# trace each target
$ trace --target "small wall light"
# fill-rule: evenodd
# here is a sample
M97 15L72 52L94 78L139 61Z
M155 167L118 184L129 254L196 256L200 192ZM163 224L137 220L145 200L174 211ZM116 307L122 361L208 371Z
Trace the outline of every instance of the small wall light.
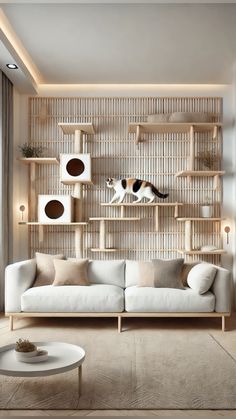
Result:
M225 232L227 236L227 240L226 243L229 244L229 234L231 230L229 226L225 226L224 228L224 232Z
M19 209L21 213L21 221L23 221L24 217L24 213L25 209L26 209L24 205L20 205Z
M18 66L16 64L10 63L5 65L7 66L7 67L12 70L17 69L18 69Z

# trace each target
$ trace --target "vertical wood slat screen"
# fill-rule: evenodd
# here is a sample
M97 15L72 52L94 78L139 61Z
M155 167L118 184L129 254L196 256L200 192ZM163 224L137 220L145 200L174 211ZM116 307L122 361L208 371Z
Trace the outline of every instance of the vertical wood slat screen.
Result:
M134 140L134 134L128 134L128 122L146 121L147 114L178 112L208 112L215 115L215 122L221 122L222 114L222 99L210 97L206 98L162 98L156 97L134 98L48 98L38 97L29 99L29 141L34 144L44 146L44 156L59 157L60 153L73 153L73 136L64 135L58 126L58 122L93 122L96 131L95 135L84 136L84 153L91 153L92 161L93 185L84 185L83 219L88 221L89 217L109 216L119 216L120 212L119 208L101 207L100 202L109 202L113 192L105 187L106 177L137 177L151 182L162 191L169 193L168 202L183 202L184 206L179 208L179 216L200 216L200 205L208 195L214 203L214 216L220 216L222 194L221 190L215 191L213 187L213 178L194 178L189 185L187 178L175 178L173 174L187 168L187 159L189 152L189 141L188 134L177 134L169 133L144 135L145 141L136 146ZM86 257L100 259L132 259L169 258L178 257L177 248L184 248L184 223L178 222L173 217L173 208L160 208L160 232L155 231L154 208L140 208L125 208L126 216L142 217L140 221L126 222L109 222L108 247L115 247L119 249L116 253L91 253L90 248L99 247L99 222L91 222L84 231L84 248ZM45 229L44 242L39 246L37 227L30 227L29 232L30 253L33 257L35 250L50 253L61 252L70 257L75 256L74 232L68 227L49 226ZM72 194L73 186L67 186L60 183L58 166L39 165L37 171L36 194ZM218 223L194 223L194 248L206 244L213 244L221 248L221 232ZM213 149L221 154L222 142L221 129L215 140L210 132L195 133L195 152ZM208 261L219 263L219 255L203 257ZM195 158L195 169L200 170L199 162ZM220 157L216 169L220 169L221 161ZM126 197L128 201L135 199Z

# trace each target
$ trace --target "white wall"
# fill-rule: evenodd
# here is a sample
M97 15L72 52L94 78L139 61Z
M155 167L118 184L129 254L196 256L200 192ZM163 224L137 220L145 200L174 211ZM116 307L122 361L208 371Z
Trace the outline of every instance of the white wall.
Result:
M229 246L226 243L226 236L223 232L224 242L224 246L228 253L222 257L222 265L233 270L236 284L235 251L235 225L236 203L236 152L234 123L235 105L234 101L236 89L234 85L95 85L69 85L65 86L49 85L41 85L39 88L39 96L56 97L74 97L81 96L85 97L112 96L131 96L135 97L140 96L206 96L216 96L223 97L223 120L224 124L223 137L223 168L227 173L223 179L223 215L226 219L222 226L230 225L231 229ZM17 225L20 215L18 209L21 203L25 204L27 201L27 169L16 162L14 169L14 214L15 218L14 233L14 260L24 259L27 255L27 227ZM20 96L15 91L15 154L18 155L17 144L27 141L28 135L28 108L27 103L28 97L24 95Z

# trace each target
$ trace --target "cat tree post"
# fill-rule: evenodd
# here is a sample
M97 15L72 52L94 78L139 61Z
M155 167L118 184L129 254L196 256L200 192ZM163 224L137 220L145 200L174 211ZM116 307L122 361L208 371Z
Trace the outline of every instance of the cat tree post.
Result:
M100 220L100 226L99 241L99 245L100 249L105 249L106 247L106 233L105 224L105 220Z
M75 206L76 219L77 221L82 220L83 205L83 187L81 183L76 183L74 186L74 197L77 198L76 207ZM80 154L78 153L82 153L83 147L83 131L77 129L75 130L74 147L74 152Z
M185 250L187 251L191 251L192 249L192 224L191 220L186 220L185 223Z
M75 230L75 254L77 259L83 258L83 227L81 226L77 226Z
M155 207L155 231L158 232L159 230L159 208L157 204Z
M36 166L35 162L31 162L29 168L30 166L29 172L30 190L29 197L29 201L28 205L29 209L29 213L31 216L31 221L35 221L37 217L36 212L36 187L35 183L36 179Z

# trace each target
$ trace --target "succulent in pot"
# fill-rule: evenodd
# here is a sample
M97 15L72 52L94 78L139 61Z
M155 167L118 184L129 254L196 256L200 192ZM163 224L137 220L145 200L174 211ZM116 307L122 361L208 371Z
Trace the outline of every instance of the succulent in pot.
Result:
M16 342L15 347L15 352L17 359L21 360L23 358L28 357L26 358L36 356L38 351L36 345L26 339L20 339Z

